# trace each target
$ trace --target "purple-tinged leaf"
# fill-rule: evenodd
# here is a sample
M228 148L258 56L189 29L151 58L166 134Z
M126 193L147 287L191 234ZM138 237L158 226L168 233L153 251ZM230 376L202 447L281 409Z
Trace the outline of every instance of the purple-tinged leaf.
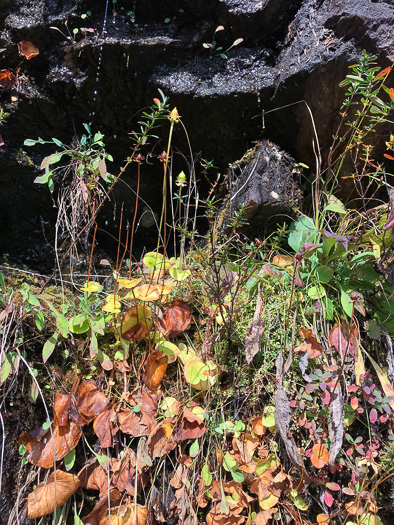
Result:
M389 216L388 217L386 222L383 227L385 228L383 229L394 229L394 207L391 211Z
M322 244L318 244L309 242L304 242L298 253L298 254L304 258L307 258L311 256L315 253L318 248L322 247Z
M320 386L317 384L309 383L305 386L305 390L309 392L312 392L318 388Z
M371 423L375 423L376 422L378 418L378 414L376 410L376 409L372 408L369 414L369 418Z
M347 252L348 248L351 237L347 235L346 236L342 236L332 233L327 230L323 229L323 235L327 238L331 238L335 239L343 245Z
M326 392L324 392L322 396L322 400L325 405L328 405L330 402L330 394L327 390Z
M338 491L340 490L340 486L336 483L332 482L328 482L326 485L326 487L332 491Z
M345 488L342 488L342 492L347 495L352 496L356 495L356 492L352 489L347 487L343 487Z

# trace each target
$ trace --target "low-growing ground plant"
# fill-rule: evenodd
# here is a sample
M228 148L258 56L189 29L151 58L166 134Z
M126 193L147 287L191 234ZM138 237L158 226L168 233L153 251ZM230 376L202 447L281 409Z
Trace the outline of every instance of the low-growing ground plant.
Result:
M109 275L93 276L89 270L87 279L67 295L37 279L11 288L0 273L1 385L5 406L10 386L25 368L30 380L24 388L32 402L46 407L36 428L24 428L18 443L23 477L30 470L7 523L22 523L25 517L52 524L129 525L155 523L260 525L273 523L379 525L394 511L384 497L393 473L393 314L392 286L387 279L392 258L391 237L393 214L386 204L368 208L377 186L387 186L382 165L371 159L371 148L363 144L394 108L393 93L385 84L389 70L380 71L366 53L346 78L345 133L339 128L326 168L319 164L314 185L313 210L306 210L288 227L266 239L246 240L240 232L244 219L243 210L227 219L228 231L215 227L219 203L215 201L216 182L204 202L198 197L194 162L189 174L170 166L173 128L183 123L176 108L169 110L166 97L155 100L127 163L137 162L138 189L144 160L140 148L145 145L160 115L169 126L168 146L159 157L163 170L163 205L159 221L157 248L136 261L132 250L137 208L124 243L119 242L116 264L103 261ZM45 182L56 179L56 170L50 169L67 158L67 166L58 170L58 182L67 187L73 180L85 185L91 208L71 242L73 246L94 223L100 204L121 175L109 179L102 163L106 156L101 136L88 131L82 150L55 143L61 150L45 160ZM352 157L353 177L362 206L356 211L335 196L335 185L341 176L346 154ZM209 231L197 238L195 223L197 205L204 206ZM170 256L167 250L170 227L181 234L179 255ZM175 201L171 224L166 213ZM392 151L391 137L386 150Z

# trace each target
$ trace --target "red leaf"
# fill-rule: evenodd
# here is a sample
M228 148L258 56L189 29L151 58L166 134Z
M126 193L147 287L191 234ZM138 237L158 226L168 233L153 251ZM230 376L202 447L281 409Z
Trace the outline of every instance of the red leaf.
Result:
M324 500L327 506L330 507L333 505L334 499L332 495L329 492L325 491L324 496Z
M389 95L392 101L393 99L394 101L394 88L390 88L389 91Z
M389 159L390 160L394 160L394 157L386 153L385 152L384 157L385 157ZM394 99L394 90L392 87L393 95L393 101Z
M355 324L353 323L349 326L346 321L342 321L340 325L336 323L329 333L329 338L330 342L335 348L343 358L348 347L348 352L354 356L358 348L359 334L358 330Z

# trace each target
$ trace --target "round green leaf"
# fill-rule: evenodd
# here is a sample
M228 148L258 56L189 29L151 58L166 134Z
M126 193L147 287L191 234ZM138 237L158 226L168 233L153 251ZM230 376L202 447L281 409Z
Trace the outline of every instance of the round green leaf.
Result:
M315 286L311 286L308 290L308 295L311 299L316 300L321 298L325 296L326 294L326 292L323 286L319 284Z
M330 267L325 265L321 265L316 268L316 273L318 277L320 283L328 283L332 278L334 274L334 270Z

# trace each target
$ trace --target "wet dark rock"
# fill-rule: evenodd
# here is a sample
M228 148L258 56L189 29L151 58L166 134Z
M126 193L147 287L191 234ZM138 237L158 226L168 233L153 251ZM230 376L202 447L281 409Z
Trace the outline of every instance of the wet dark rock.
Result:
M215 163L223 172L229 163L242 156L254 140L268 138L296 159L311 166L315 163L313 146L316 142L307 103L313 115L324 163L336 126L344 92L338 85L347 73L349 65L358 61L364 48L377 55L379 67L387 67L394 52L392 30L394 19L393 3L362 0L223 0L118 1L115 15L109 1L105 32L102 32L106 3L89 0L17 0L0 4L0 68L15 68L20 63L16 46L19 40L31 40L41 51L37 57L22 64L18 87L14 92L0 92L0 104L11 116L0 132L6 144L0 150L4 191L13 198L4 199L6 208L3 214L21 218L13 230L26 230L26 223L38 233L42 220L50 221L54 214L50 206L32 211L31 196L47 192L46 188L36 188L32 182L37 173L31 166L12 171L13 160L27 138L56 137L68 144L83 131L82 122L92 122L92 127L104 133L109 150L118 161L115 172L132 149L129 133L136 128L136 112L150 105L159 88L170 97L171 107L177 106L189 133L194 151ZM216 42L226 50L238 37L245 40L227 53L227 61L202 46L210 42L219 24L225 28L216 34ZM185 155L188 150L183 130L175 129L174 143ZM149 166L149 180L155 186L161 178L161 165L157 162ZM157 194L146 185L142 197L153 207L157 205ZM124 188L117 194L132 210L134 199L133 192ZM157 134L165 140L149 145L155 154L165 149L167 128ZM47 152L35 147L27 152L36 166ZM136 169L134 165L123 177L130 188L135 188ZM372 138L378 145L386 141L390 129L383 127ZM13 253L13 237L3 234L3 251ZM93 14L87 20L80 17L88 10ZM112 211L107 209L107 218L110 228ZM119 224L119 202L114 221ZM95 32L80 32L84 27L92 28ZM141 242L145 242L146 232L141 233ZM262 109L266 112L263 130ZM57 27L64 35L50 27Z
M269 141L263 141L246 153L242 159L232 165L227 178L228 194L221 212L225 216L222 228L228 227L229 219L234 218L237 212L243 209L242 219L247 223L237 230L251 238L263 238L274 230L278 224L291 221L295 214L294 210L298 205L301 198L301 192L295 177L295 162L292 157Z

